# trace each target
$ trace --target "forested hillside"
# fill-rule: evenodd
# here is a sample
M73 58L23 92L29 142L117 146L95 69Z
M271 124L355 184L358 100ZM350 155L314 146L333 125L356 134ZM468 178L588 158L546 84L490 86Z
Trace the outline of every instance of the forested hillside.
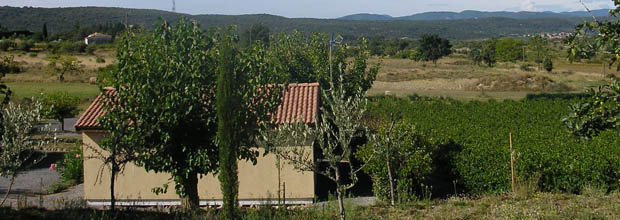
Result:
M43 24L47 23L48 30L52 33L73 30L78 25L87 26L120 22L124 23L126 18L129 24L140 25L150 29L159 17L174 23L181 15L196 20L205 28L237 25L239 30L245 30L253 24L260 23L268 27L274 33L296 29L305 32L331 32L343 34L348 39L364 36L383 36L390 39L407 37L414 38L424 34L437 34L442 37L454 40L478 39L493 37L518 36L525 34L548 32L571 32L576 24L582 23L583 18L546 18L528 19L494 18L451 20L411 21L400 20L394 21L357 21L329 19L289 18L264 14L248 15L190 15L157 10L95 7L61 8L32 8L0 7L0 26L12 30L25 29L35 32L41 31Z

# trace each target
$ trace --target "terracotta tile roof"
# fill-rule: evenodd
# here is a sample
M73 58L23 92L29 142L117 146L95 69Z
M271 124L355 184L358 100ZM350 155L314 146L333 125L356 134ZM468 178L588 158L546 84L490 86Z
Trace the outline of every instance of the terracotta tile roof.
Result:
M301 83L299 84L290 84L287 91L284 91L282 99L282 103L277 109L275 120L275 123L280 123L293 121L300 118L304 123L313 124L315 121L315 117L318 112L319 100L319 83ZM99 130L101 128L98 122L98 118L104 115L103 104L106 95L102 93L98 95L95 99L78 120L75 125L76 130ZM115 95L114 89L110 87L104 88L104 92L110 95Z

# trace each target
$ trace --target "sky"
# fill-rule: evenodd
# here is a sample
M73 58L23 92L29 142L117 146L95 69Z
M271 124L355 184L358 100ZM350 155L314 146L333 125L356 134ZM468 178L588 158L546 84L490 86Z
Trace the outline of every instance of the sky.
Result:
M394 16L405 16L423 12L436 11L450 11L459 12L465 10L494 11L552 11L556 12L573 11L581 11L585 9L578 0L330 0L191 0L176 0L176 12L191 14L222 14L231 15L264 13L283 16L291 18L335 18L358 13L384 14ZM112 7L156 9L170 11L172 10L172 0L0 0L0 6L7 6L58 7L99 6ZM591 9L612 8L613 0L584 0L585 4Z

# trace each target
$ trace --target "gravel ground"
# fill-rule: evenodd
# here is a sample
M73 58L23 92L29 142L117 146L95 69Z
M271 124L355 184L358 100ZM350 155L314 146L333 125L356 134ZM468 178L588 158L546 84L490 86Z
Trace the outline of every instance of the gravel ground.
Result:
M357 197L353 198L345 198L344 201L345 204L350 204L354 206L370 206L375 205L377 201L377 197ZM337 206L337 201L327 201L323 202L319 202L314 204L314 206L317 206L322 207L326 205L328 205L328 203L335 203L333 204Z
M59 181L61 175L55 170L49 170L50 164L55 163L63 159L63 153L49 153L42 161L38 163L29 170L21 173L16 177L5 206L16 206L18 196L25 196L29 205L34 206L40 206L40 202L43 201L43 206L47 208L64 207L68 205L78 205L76 201L81 201L83 197L83 185L78 185L70 188L62 192L56 194L46 195L51 185ZM10 178L0 177L0 200L3 198L7 191L10 184Z

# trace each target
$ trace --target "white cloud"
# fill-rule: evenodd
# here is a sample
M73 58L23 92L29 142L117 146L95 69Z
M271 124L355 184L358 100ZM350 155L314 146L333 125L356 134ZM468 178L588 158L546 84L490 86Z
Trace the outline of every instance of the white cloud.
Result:
M536 7L536 3L534 1L530 0L525 0L521 2L521 7L519 8L523 11L538 11L540 10Z

